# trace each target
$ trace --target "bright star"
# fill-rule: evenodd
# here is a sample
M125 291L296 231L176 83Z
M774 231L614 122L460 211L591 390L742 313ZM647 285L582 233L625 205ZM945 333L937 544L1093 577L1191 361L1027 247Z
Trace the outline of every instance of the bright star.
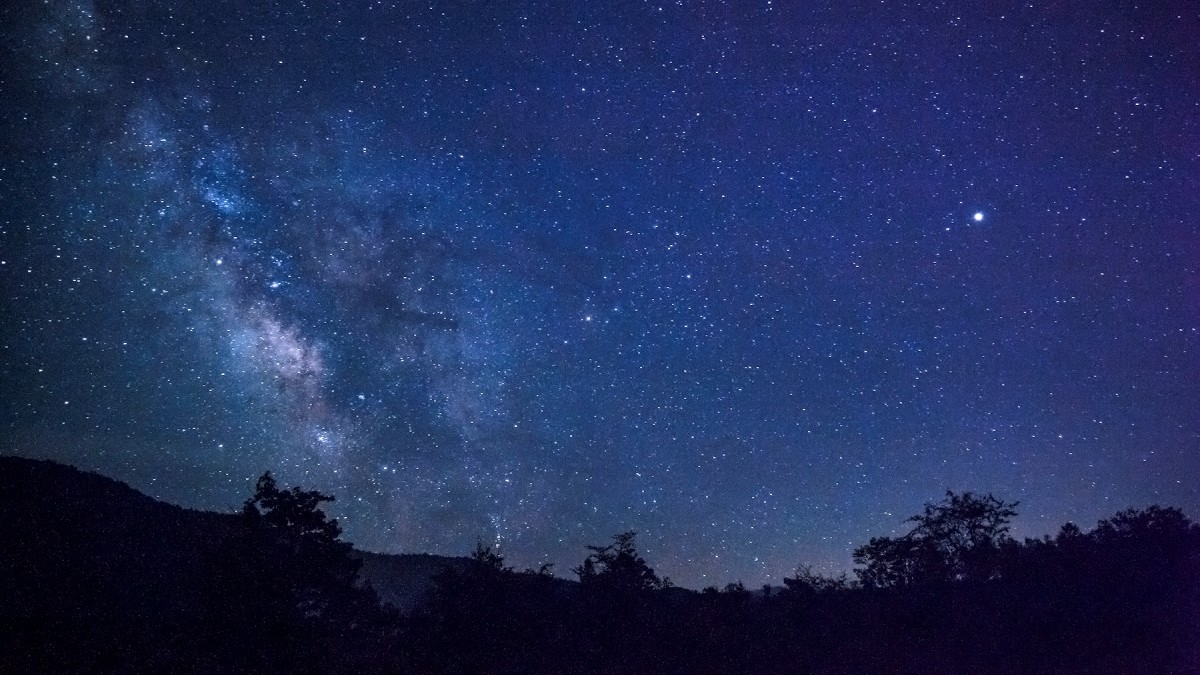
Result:
M983 220L985 215L981 212L976 212L973 216L973 220L977 222L979 222Z

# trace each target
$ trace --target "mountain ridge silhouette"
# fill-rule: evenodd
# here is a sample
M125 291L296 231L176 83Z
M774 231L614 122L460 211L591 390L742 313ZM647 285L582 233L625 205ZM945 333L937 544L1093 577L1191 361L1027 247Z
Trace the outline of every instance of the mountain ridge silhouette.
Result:
M107 602L110 610L138 612L140 607L157 598L164 603L193 603L187 578L201 574L206 557L233 528L238 514L192 509L155 499L119 480L50 460L0 455L0 541L7 542L0 557L9 572L0 579L0 601L11 607L72 608L82 611L98 610ZM393 554L354 550L354 555L363 561L361 576L374 587L381 600L405 612L417 607L432 586L434 576L445 568L462 569L469 559L423 553Z

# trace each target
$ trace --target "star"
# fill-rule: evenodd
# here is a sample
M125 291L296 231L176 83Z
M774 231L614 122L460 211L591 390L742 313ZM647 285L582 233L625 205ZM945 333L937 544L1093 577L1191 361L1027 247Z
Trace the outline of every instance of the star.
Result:
M984 220L984 216L983 212L975 212L973 216L973 220L976 222L980 222Z

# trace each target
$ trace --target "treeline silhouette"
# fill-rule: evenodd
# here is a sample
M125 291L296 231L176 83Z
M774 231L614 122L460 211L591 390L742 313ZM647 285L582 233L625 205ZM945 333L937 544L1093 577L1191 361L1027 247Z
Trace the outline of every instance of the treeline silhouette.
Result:
M1055 536L1017 541L1008 533L1018 505L987 495L951 492L910 519L911 530L902 536L873 538L854 552L855 575L824 576L802 566L780 586L748 591L740 582L696 592L671 586L638 552L635 532L618 533L608 542L589 547L568 583L549 568L514 571L496 551L479 544L469 559L442 567L423 602L404 612L382 602L360 573L361 561L320 506L334 498L316 491L280 487L268 472L235 518L207 514L200 529L185 533L143 500L117 500L85 479L38 484L45 467L0 463L6 473L36 478L0 482L0 672L358 673L1200 673L1200 529L1178 509L1158 506L1120 512L1088 531L1067 523ZM91 499L113 499L121 518Z

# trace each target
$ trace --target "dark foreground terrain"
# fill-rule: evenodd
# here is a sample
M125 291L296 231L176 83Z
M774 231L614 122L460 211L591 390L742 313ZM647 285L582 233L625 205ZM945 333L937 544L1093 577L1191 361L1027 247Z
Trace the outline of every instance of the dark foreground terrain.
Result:
M218 514L187 510L153 500L116 481L50 462L0 457L0 672L324 673L337 672L504 673L1200 673L1200 529L1176 509L1158 507L1120 512L1087 532L1068 523L1055 537L1017 542L1006 534L1016 506L991 497L952 493L911 520L914 529L903 537L872 539L855 552L856 578L826 578L801 569L781 587L750 591L737 584L695 592L672 587L639 556L633 533L618 534L610 544L590 547L570 583L543 570L514 571L497 555L481 546L470 559L372 554L354 551L320 507L329 497L297 488L281 488L266 474L240 514Z

